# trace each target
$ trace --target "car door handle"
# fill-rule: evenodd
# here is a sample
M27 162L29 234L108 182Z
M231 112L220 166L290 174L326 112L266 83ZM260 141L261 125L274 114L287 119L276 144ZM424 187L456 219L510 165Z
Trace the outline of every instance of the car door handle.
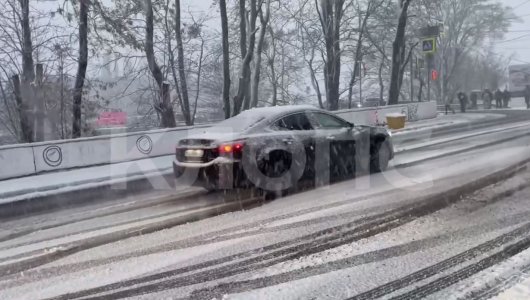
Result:
M337 138L334 136L327 136L326 139L329 140L334 140Z

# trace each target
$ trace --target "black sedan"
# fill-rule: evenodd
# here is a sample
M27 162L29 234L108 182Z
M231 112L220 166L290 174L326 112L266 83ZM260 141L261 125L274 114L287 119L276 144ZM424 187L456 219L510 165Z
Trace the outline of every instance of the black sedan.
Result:
M215 190L253 187L268 191L284 191L296 187L302 180L318 186L352 177L363 172L380 172L385 170L394 155L393 146L390 133L384 128L355 125L331 113L309 106L280 106L251 109L206 129L201 133L178 141L174 166L174 172L178 181Z

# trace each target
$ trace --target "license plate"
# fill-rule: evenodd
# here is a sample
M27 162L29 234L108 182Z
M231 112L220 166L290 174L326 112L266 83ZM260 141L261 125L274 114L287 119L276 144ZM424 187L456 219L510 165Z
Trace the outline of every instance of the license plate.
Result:
M185 156L191 158L202 158L204 154L204 151L200 149L190 149L185 151Z

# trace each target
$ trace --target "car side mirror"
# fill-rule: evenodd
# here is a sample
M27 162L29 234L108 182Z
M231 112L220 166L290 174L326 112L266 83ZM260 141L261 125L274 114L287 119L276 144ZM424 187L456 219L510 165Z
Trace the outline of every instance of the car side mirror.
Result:
M350 130L350 131L354 129L355 125L352 123L348 122L349 128L348 126L348 130Z

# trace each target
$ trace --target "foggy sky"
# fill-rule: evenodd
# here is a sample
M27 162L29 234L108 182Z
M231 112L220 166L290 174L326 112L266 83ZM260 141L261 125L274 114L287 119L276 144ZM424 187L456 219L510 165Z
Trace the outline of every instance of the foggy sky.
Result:
M493 1L497 1L507 6L514 8L514 13L522 20L519 22L513 23L511 27L503 40L495 42L494 52L505 57L512 57L510 64L521 64L530 63L530 0L491 0ZM212 13L211 5L212 1L210 0L197 0L193 1L189 0L185 0L183 3L183 7L191 7L193 11L208 12ZM211 27L216 30L218 26L214 24L215 20L215 16L206 25ZM215 15L215 10L213 12Z
M515 9L514 12L521 20L521 22L513 23L509 33L505 37L504 41L500 41L495 44L495 51L499 54L503 55L507 57L514 55L511 64L521 64L530 63L530 0L505 0L500 2Z

